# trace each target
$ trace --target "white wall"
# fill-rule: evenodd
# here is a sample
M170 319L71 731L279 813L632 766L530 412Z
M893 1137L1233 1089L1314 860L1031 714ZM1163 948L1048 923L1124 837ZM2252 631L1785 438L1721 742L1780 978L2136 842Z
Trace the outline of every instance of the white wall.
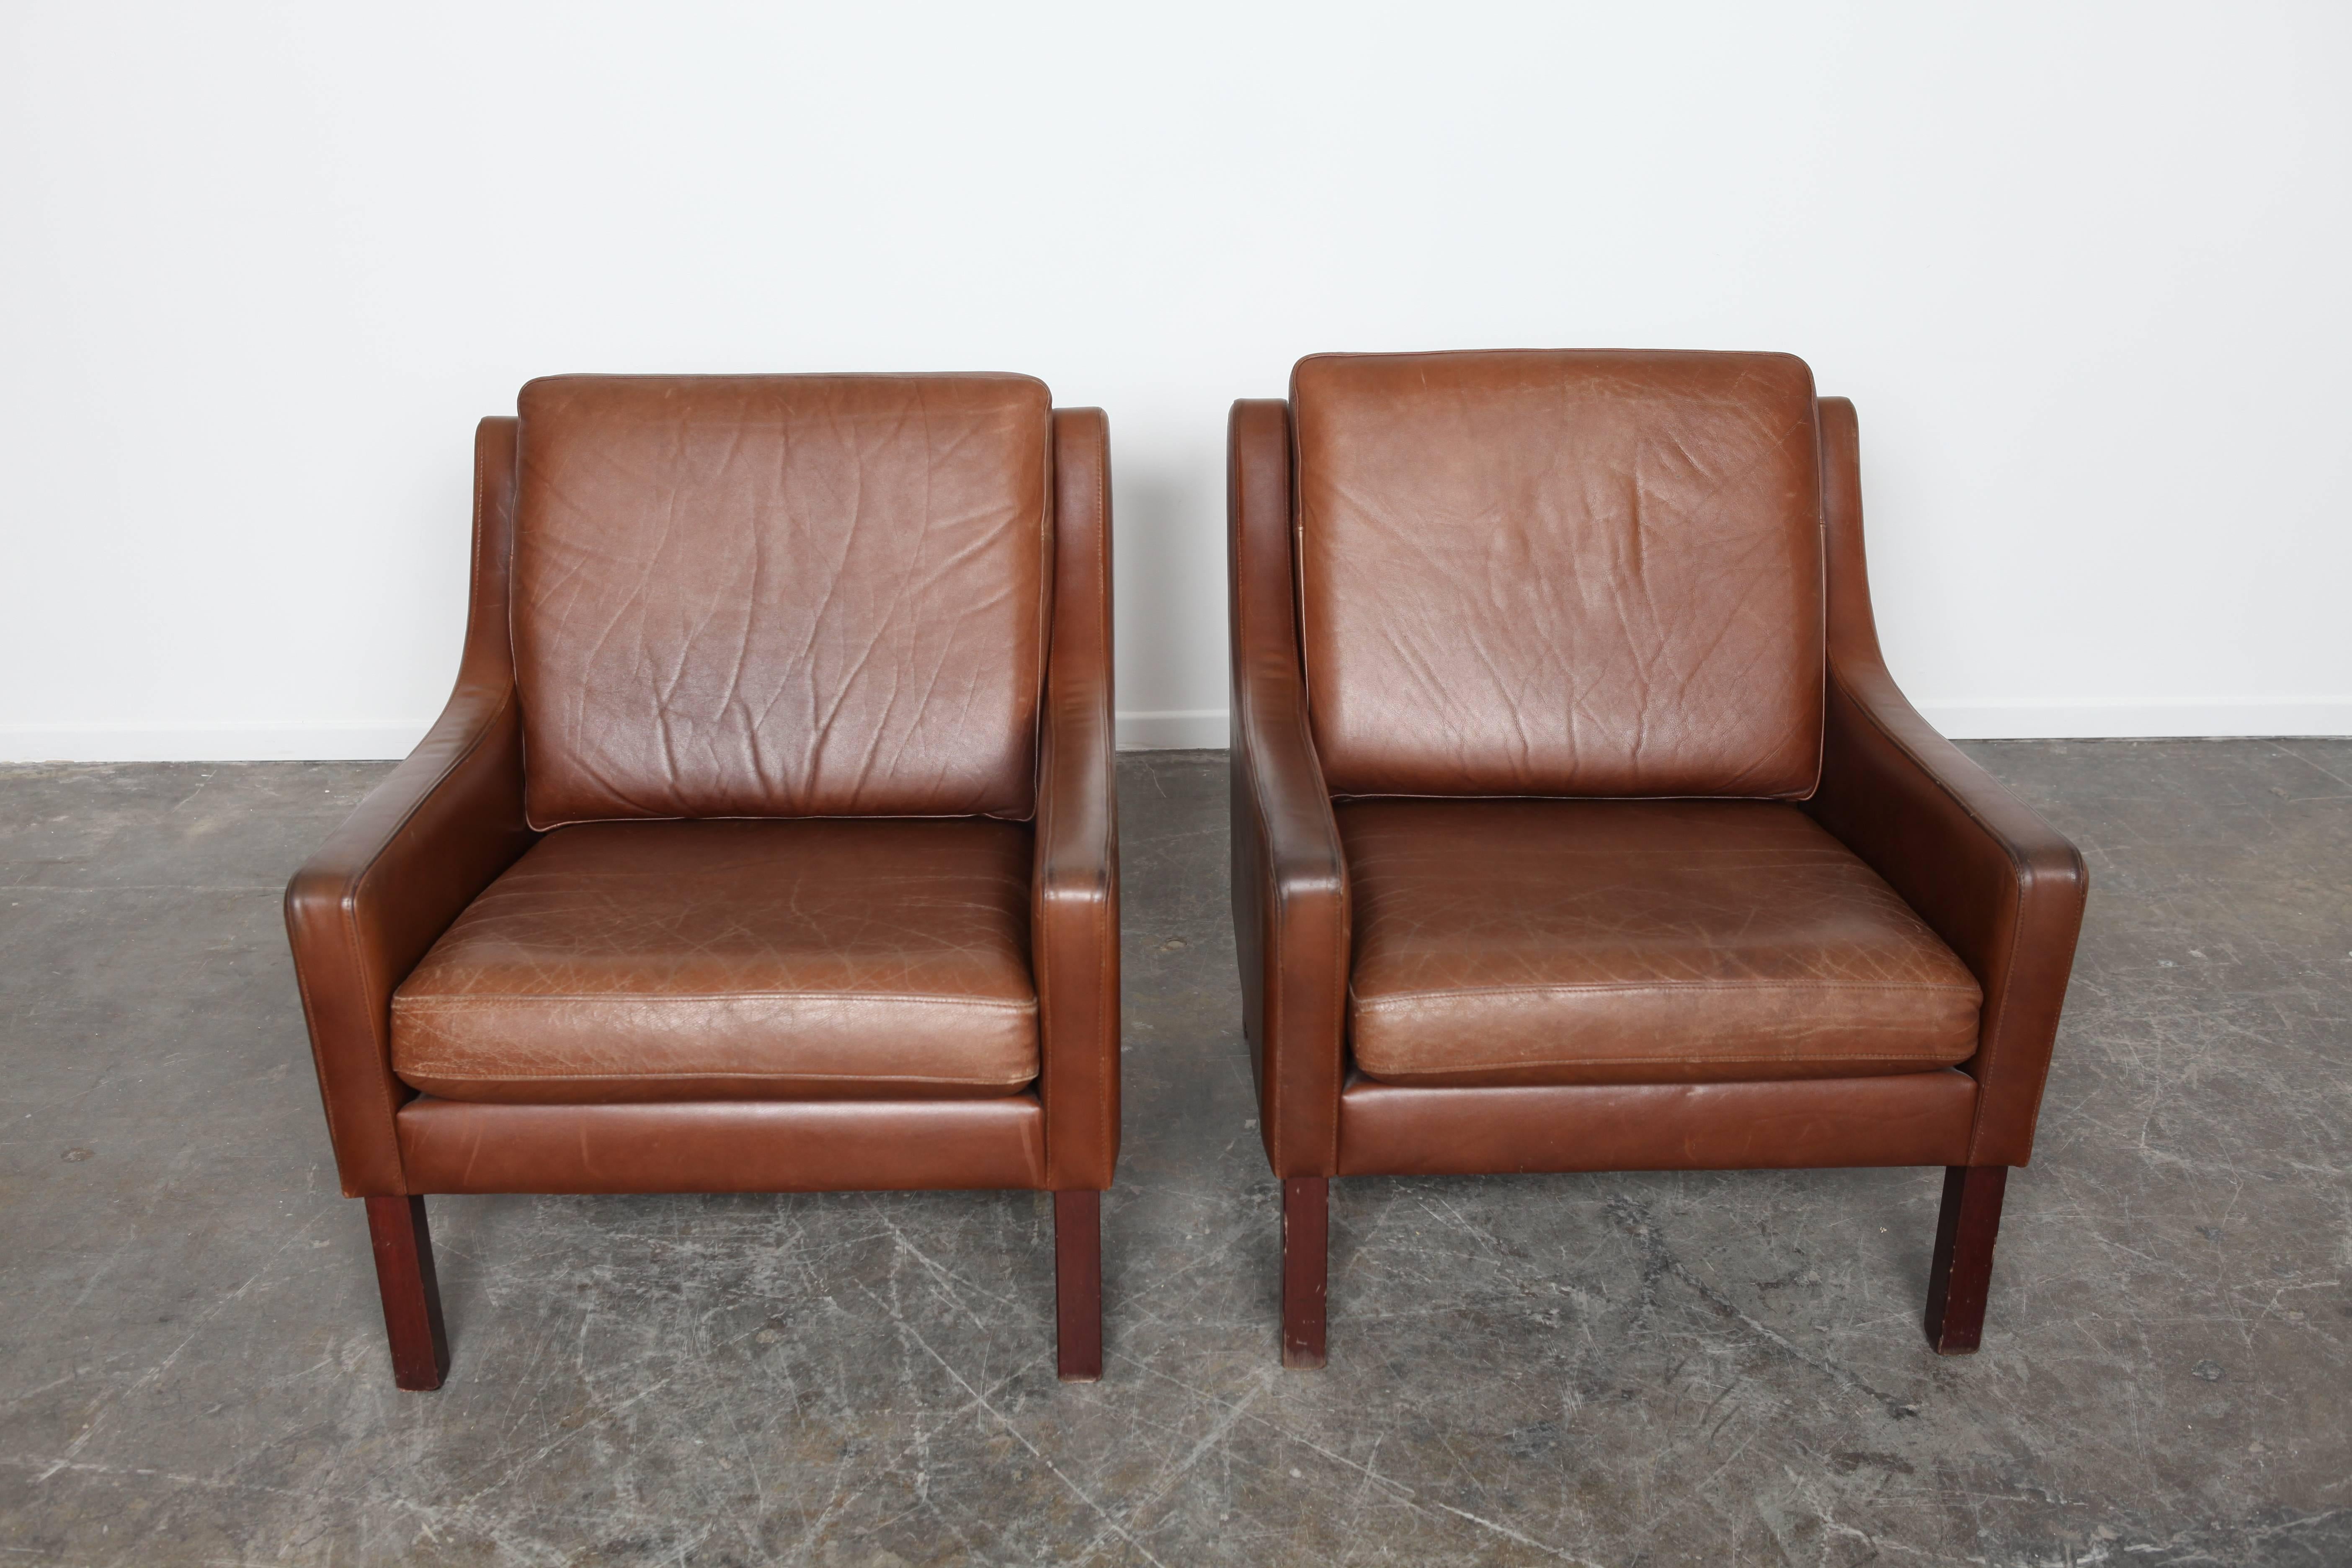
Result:
M541 372L1008 368L1110 411L1117 486L1120 700L1131 742L1223 743L1223 423L1234 396L1279 395L1294 357L1324 349L1609 344L1790 349L1861 407L1876 593L1891 660L1916 700L1957 734L2352 732L2352 339L2346 300L2352 183L2352 8L2340 5L1679 5L987 7L98 5L77 0L0 11L0 757L394 755L437 711L457 654L471 425Z

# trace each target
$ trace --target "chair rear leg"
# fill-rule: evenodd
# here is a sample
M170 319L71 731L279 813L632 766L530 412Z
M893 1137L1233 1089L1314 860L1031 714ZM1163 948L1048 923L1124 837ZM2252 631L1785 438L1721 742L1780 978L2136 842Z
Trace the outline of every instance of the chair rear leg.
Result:
M1328 1238L1328 1177L1286 1178L1283 1183L1282 1250L1282 1364L1291 1368L1323 1368L1327 1361Z
M1065 1382L1092 1382L1102 1378L1103 1360L1100 1193L1092 1189L1055 1192L1055 1222L1058 1376Z
M1940 1354L1973 1353L1979 1346L1996 1237L2000 1218L2008 1168L2004 1166L1948 1167L1924 1321L1930 1345Z
M421 1196L371 1196L364 1199L397 1387L411 1391L430 1391L441 1386L450 1362L424 1200Z

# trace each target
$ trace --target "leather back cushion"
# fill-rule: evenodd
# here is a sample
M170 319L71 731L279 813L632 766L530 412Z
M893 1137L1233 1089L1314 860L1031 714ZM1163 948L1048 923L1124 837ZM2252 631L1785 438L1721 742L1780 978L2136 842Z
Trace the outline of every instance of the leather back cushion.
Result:
M1341 795L1803 797L1816 787L1822 732L1823 570L1814 392L1806 364L1777 353L1515 352L1312 357L1295 368L1302 632L1313 734L1330 789Z
M570 377L534 380L521 393L511 625L525 733L527 811L534 826L598 819L741 816L1030 815L1047 596L1049 393L1034 379L1002 375Z

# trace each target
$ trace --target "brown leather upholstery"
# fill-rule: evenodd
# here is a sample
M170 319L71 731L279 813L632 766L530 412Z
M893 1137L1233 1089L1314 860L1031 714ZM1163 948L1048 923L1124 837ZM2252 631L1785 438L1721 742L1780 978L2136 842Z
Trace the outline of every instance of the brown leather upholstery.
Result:
M1277 1177L1326 1175L1336 1170L1349 935L1347 870L1334 811L1308 729L1297 631L1291 535L1291 444L1288 409L1278 400L1236 402L1230 423L1229 548L1232 704L1230 752L1232 889L1244 1019L1261 1111L1260 1132Z
M1339 1174L1930 1164L1948 1167L1923 1324L1939 1353L1978 1347L2007 1166L2027 1161L2086 887L2080 856L1924 723L1881 662L1867 597L1853 408L1814 397L1802 363L1777 354L1515 353L1312 357L1293 372L1293 403L1238 402L1231 424L1232 837L1237 954L1264 1141L1283 1195L1282 1360L1300 1368L1326 1363L1328 1178Z
M1291 381L1297 441L1299 580L1309 719L1328 786L1339 795L1801 797L1816 786L1822 738L1822 601L1818 443L1811 373L1801 360L1780 354L1519 352L1317 356L1299 362Z
M478 434L473 600L458 685L435 730L288 886L288 928L344 1193L364 1199L398 1386L437 1388L449 1365L423 1193L735 1192L1021 1187L1055 1190L1057 1372L1066 1380L1102 1375L1100 1203L1119 1149L1118 946L1107 423L1097 409L1052 410L1045 388L1024 376L557 377L523 389L520 419L486 419Z
M1369 801L1341 806L1337 816L1351 879L1355 949L1348 1014L1355 1066L1380 1082L1424 1086L1714 1082L1905 1074L1956 1066L1975 1051L1979 990L1967 968L1869 868L1793 806L1766 801Z
M1039 795L1032 881L1033 959L1041 1006L1043 1060L1039 1090L1045 1110L1046 1185L1057 1191L1104 1189L1111 1185L1120 1136L1119 929L1110 594L1110 474L1107 420L1097 409L1054 411L1055 549L1053 563L1054 616L1038 770Z
M1882 1077L1726 1083L1432 1088L1388 1085L1358 1077L1340 1096L1339 1174L1463 1174L1493 1173L1791 1169L1963 1163L1979 1095L1976 1082L1956 1068Z
M609 818L812 816L1031 816L1047 599L1049 395L1040 382L1016 375L915 376L555 377L522 389L512 629L530 763L526 794L534 826Z
M353 1197L457 1189L409 1160L457 1146L410 1126L532 1129L495 1152L468 1144L478 1190L747 1190L788 1169L796 1186L823 1186L825 1142L751 1155L761 1139L804 1140L811 1126L862 1127L835 1185L1108 1185L1118 1152L1118 919L1106 426L1098 410L1047 410L1044 389L1023 376L557 379L525 389L534 430L486 419L478 436L473 599L458 685L435 730L289 884L288 925L342 1186ZM639 563L642 594L608 619L586 614L585 580L620 567L581 558L582 583L540 579L536 615L509 602L520 441L568 489L539 493L541 521L608 530L617 558ZM596 687L527 737L513 648L535 634L541 674L566 668ZM772 655L781 604L810 639L806 658L771 663L715 707L705 677L740 652ZM543 769L612 820L540 834L526 820L525 797ZM676 711L656 710L625 647L650 655L667 631ZM724 1138L671 1140L634 1165L620 1152L636 1131L725 1125ZM839 701L795 707L782 697L820 668L840 679ZM692 807L749 805L753 821L644 821ZM424 1099L393 1069L395 1050L421 1082L503 1104ZM686 619L678 583L701 582L713 620ZM847 988L888 977L893 1000L846 1001ZM999 1129L909 1146L925 1128ZM751 497L731 534L711 520ZM654 1095L662 1105L572 1103ZM628 497L645 539L625 540ZM707 979L712 1003L682 1000ZM822 593L827 574L858 592Z
M1270 1163L1286 1180L1381 1170L1591 1168L1594 1158L1673 1163L1667 1149L1618 1125L1635 1107L1877 1104L1853 1096L1941 1095L1931 1115L1805 1114L1781 1126L1796 1164L2025 1163L2087 880L2074 850L1921 721L1887 678L1870 622L1852 405L1790 406L1811 377L1784 355L1348 355L1301 362L1293 408L1278 400L1235 404L1230 448L1234 901L1245 1019ZM1613 998L1601 1025L1552 991L1503 999L1485 980L1667 972L1695 963L1710 977L1842 972L1900 982L1885 992L1841 987L1740 1022L1735 1033L1769 1045L1725 1051L1712 1005L1728 987ZM1801 805L1344 801L1351 794L1590 795L1605 788L1643 795L1805 795ZM1706 836L1735 817L1769 821L1790 854L1703 875ZM1664 547L1669 531L1732 543L1761 586L1742 592ZM1459 1068L1464 1059L1504 1064L1474 1071L1552 1081L1526 1089L1410 1087L1370 1079ZM1686 1121L1694 1164L1780 1161L1727 1131ZM1799 564L1806 526L1825 539L1826 645ZM1501 823L1612 819L1589 849ZM1648 816L1672 874L1641 873L1623 824ZM1614 860L1619 896L1579 893L1563 860ZM1625 664L1577 639L1606 623L1659 656ZM1698 1055L1756 1055L1735 1076L1839 1071L1837 1077L1696 1085L1731 1074ZM1676 639L1711 623L1745 653L1720 666ZM1496 1131L1490 1167L1468 1129L1507 1110L1521 1130ZM1596 1057L1649 1058L1612 1067L1622 1087L1589 1082ZM1517 712L1578 716L1546 731L1511 727ZM1353 984L1355 1048L1368 1075L1345 1090ZM1788 739L1813 724L1820 777ZM1822 455L1811 468L1780 437L1798 429ZM1824 834L1793 832L1798 808ZM1818 471L1818 511L1801 510Z
M750 1099L1004 1097L1038 1075L1037 1004L1029 964L1029 831L1020 824L967 820L839 819L592 824L555 829L478 898L400 986L393 1000L393 1068L408 1086L446 1100L541 1103Z
M421 1097L407 1101L396 1118L400 1147L413 1191L423 1193L582 1193L865 1191L1043 1187L1046 1118L1035 1096L1024 1094L980 1100L537 1105L467 1103Z
M1855 413L1850 401L1832 397L1822 402L1830 623L1828 722L1822 787L1804 808L1874 868L1967 963L1982 986L1985 1001L1978 1051L1966 1067L1981 1087L1966 1165L2024 1165L2030 1159L2040 1103L2088 889L2087 869L2075 847L1937 732L1903 697L1881 658L1866 580Z
M342 1191L352 1196L405 1192L394 1116L411 1092L390 1072L390 1000L396 986L476 895L524 853L535 839L523 816L522 739L507 626L508 570L512 517L516 421L494 416L481 421L476 437L472 588L466 640L456 688L442 715L420 744L290 879L284 902L290 943Z

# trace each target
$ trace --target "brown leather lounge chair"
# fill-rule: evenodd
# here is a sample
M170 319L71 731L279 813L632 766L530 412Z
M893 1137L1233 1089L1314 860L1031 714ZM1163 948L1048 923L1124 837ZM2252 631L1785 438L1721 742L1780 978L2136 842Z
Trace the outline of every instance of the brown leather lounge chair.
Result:
M1021 376L554 377L523 387L518 418L487 418L478 430L472 605L457 690L434 730L289 885L289 928L343 1192L365 1199L399 1386L436 1388L447 1366L423 1195L1027 1188L1055 1193L1060 1374L1080 1380L1101 1373L1098 1194L1111 1181L1118 1142L1118 935L1105 420L1096 409L1053 409L1045 385Z
M1313 356L1295 368L1289 400L1237 403L1231 426L1232 806L1235 927L1265 1148L1283 1185L1283 1360L1324 1363L1328 1181L1342 1175L1928 1165L1948 1167L1925 1321L1938 1352L1977 1348L2007 1167L2026 1163L2087 883L2076 851L1926 724L1883 666L1866 589L1853 406L1816 396L1804 363L1768 353L1508 353Z

